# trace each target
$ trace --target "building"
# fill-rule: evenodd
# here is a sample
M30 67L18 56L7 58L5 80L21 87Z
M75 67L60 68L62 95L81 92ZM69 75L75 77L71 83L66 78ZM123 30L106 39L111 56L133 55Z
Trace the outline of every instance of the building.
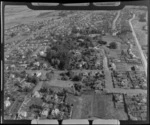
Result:
M27 112L25 111L20 111L19 116L22 115L20 116L27 117Z
M40 51L40 56L46 57L46 53L44 51Z
M35 91L33 95L33 97L40 98L41 96L39 92L37 91Z
M42 115L46 116L47 117L49 113L49 109L45 109L42 111Z
M36 72L36 76L39 77L43 74L40 72Z
M9 102L9 96L6 101L4 103L6 108L10 106L11 104L10 100Z
M60 113L59 109L55 108L57 109L53 109L51 113L52 116L56 116Z

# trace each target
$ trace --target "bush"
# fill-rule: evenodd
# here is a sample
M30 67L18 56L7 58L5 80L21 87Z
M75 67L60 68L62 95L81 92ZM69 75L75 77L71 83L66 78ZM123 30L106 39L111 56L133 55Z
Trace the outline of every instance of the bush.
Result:
M31 82L32 83L37 84L38 80L35 76L28 76L26 79L27 82Z
M98 41L99 44L106 45L108 43L105 41L99 40L101 41Z
M146 15L147 14L143 13L139 15L139 21L141 22L145 22L146 21L145 17Z
M51 80L53 76L53 74L49 72L47 73L46 74L46 78L49 80Z
M16 34L13 32L10 34L11 38L15 36Z
M30 88L26 87L23 89L23 92L30 92L32 90Z
M117 43L115 42L111 42L108 47L111 49L116 49L117 47Z
M80 81L81 79L81 77L77 75L73 77L72 81Z

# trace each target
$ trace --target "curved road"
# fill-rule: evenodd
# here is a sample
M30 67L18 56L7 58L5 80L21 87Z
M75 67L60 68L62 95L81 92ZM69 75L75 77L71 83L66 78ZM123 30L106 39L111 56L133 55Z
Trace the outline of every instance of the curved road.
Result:
M117 15L114 20L112 26L112 30L115 30L116 28L116 22L118 19L120 15L120 11L118 11Z
M139 43L138 38L137 40L136 34L132 25L131 21L135 18L135 13L133 16L129 21L130 26L132 30L132 33L134 37L135 41L140 53L142 60L145 71L145 72L147 78L147 61L141 48L141 45Z

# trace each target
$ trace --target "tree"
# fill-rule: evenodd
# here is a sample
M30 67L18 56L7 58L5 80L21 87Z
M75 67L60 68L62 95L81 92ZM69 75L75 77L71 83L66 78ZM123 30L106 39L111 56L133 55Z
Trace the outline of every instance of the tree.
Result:
M111 49L116 49L117 47L117 46L116 42L111 42L108 47Z

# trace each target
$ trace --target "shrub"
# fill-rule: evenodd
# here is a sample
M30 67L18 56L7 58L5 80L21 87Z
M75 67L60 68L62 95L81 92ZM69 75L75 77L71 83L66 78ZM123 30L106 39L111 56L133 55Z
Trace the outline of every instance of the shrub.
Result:
M14 37L16 35L13 31L10 35L12 37Z
M52 73L48 72L47 74L46 72L46 78L49 80L51 80L53 76Z
M104 41L101 40L97 42L100 44L106 45L107 43L108 42Z
M38 80L35 76L28 76L26 79L27 82L31 82L32 83L37 84Z
M23 89L23 92L30 92L32 90L30 88L26 87Z
M147 14L143 13L139 15L139 21L141 22L145 22L146 21L145 17L146 15Z
M72 80L73 81L80 81L81 79L81 77L77 75L75 75Z
M108 47L111 49L116 49L117 47L117 43L115 42L111 42Z

